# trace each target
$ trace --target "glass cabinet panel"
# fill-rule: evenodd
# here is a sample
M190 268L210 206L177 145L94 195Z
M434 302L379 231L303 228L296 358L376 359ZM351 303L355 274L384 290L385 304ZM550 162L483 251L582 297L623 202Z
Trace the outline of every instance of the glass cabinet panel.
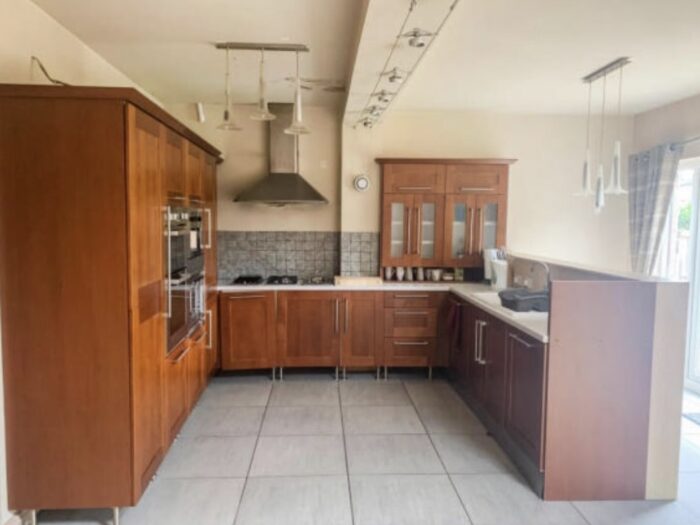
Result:
M390 238L391 242L390 252L392 258L399 258L403 256L405 252L405 240L404 236L405 228L405 212L406 208L403 202L393 202L391 205L391 222L390 226L391 230Z
M452 233L450 241L451 254L451 258L456 259L461 259L465 256L465 252L467 229L467 205L463 202L458 202L453 205L453 215L447 219L452 221Z
M482 212L482 228L481 237L482 241L481 246L481 250L497 248L497 239L499 210L499 204L496 202L483 203Z
M420 230L420 255L421 259L434 259L436 251L436 207L435 203L429 202L423 202L420 206L420 222L419 226Z

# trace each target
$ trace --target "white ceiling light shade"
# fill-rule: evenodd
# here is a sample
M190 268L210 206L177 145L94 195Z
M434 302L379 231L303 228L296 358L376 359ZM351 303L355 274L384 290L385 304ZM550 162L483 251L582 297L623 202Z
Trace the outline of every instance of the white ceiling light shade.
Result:
M620 67L619 72L618 95L617 120L617 138L614 143L612 164L611 167L611 175L609 185L606 191L607 194L616 195L623 195L629 193L622 186L621 162L622 148L621 140L622 124L622 95L623 73L624 67Z
M296 68L295 91L295 98L292 124L284 130L284 133L292 135L300 135L309 134L310 130L304 125L302 115L302 92L300 79L299 62L299 53L297 50L296 55Z
M581 191L575 194L577 196L592 196L594 193L591 186L591 157L590 144L591 120L592 83L589 82L586 127L586 143L582 177L582 186Z
M266 97L266 85L264 75L264 49L261 49L261 53L259 71L259 93L258 106L254 113L250 115L250 119L257 121L269 121L273 120L277 117L269 111L267 98Z
M598 152L599 156L599 160L596 180L595 199L595 212L600 213L605 205L605 182L604 177L603 154L605 131L605 112L606 96L607 74L606 72L603 76L603 89L601 107L601 124L599 148Z
M218 129L226 131L237 131L242 129L235 121L233 117L233 109L230 100L230 55L228 47L226 50L225 87L225 108L223 116L223 121L217 127Z

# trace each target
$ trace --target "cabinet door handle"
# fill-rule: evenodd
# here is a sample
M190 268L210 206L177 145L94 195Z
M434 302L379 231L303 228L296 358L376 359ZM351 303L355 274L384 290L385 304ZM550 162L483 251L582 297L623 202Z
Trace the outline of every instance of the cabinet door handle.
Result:
M420 256L421 252L422 244L422 216L421 209L418 205L415 209L416 213L416 231L415 250L415 254Z
M474 328L474 361L479 364L480 364L479 353L479 321L475 319Z
M206 315L207 323L208 329L207 327L208 341L206 347L208 349L213 349L213 315L212 310L206 310L205 315Z
M429 341L395 341L392 343L396 346L425 346L429 345Z
M339 334L339 299L335 299L335 330L334 328L335 334Z
M204 212L207 217L207 241L203 248L206 249L212 249L212 212L210 208L204 208Z
M166 255L167 261L166 290L166 303L167 307L166 316L168 319L172 318L172 263L171 259L172 255L171 240L172 228L171 207L167 205L166 210L166 245L167 251Z
M344 331L347 335L348 332L349 326L349 310L348 306L349 306L348 300L346 297L344 300L345 320L345 326Z
M459 188L460 192L490 192L495 191L495 189L491 187L461 187Z
M405 254L408 255L412 253L411 243L412 235L411 236L412 230L412 208L407 206L407 236L405 250Z
M182 361L184 358L189 352L192 346L188 345L187 345L177 358L171 361L171 364L175 365Z
M430 186L400 186L399 185L398 190L403 191L429 191L433 188Z
M479 321L479 348L480 360L480 364L484 365L488 364L487 363L486 359L484 359L483 336L483 329L488 323L484 321Z
M397 299L428 299L430 295L424 294L394 294L394 298Z
M534 345L530 343L529 343L523 339L512 333L508 333L509 337L513 339L517 342L529 348L535 347L534 346Z
M252 294L248 295L228 296L228 300L240 300L251 299L255 299L266 298L264 297L266 296L262 295L261 295Z
M397 311L393 314L396 316L428 316L430 312L422 311Z
M473 252L473 248L474 226L474 208L470 207L468 209L469 235L469 247L468 252L470 256Z
M479 208L478 212L479 212L480 221L479 232L479 253L483 252L483 248L484 226L484 216L483 209Z

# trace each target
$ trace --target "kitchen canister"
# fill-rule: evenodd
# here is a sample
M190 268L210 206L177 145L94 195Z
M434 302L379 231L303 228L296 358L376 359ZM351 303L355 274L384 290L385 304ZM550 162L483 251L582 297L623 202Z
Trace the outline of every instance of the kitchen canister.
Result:
M396 280L399 281L403 281L405 273L405 271L403 267L397 267L396 270Z
M491 287L495 290L501 290L507 288L508 284L508 260L492 260L491 263L492 272L491 279Z

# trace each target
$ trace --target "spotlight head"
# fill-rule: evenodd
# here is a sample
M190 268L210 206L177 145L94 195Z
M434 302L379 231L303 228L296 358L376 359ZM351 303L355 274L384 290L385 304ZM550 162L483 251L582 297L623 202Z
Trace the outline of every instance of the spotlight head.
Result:
M390 73L388 78L389 82L394 83L402 83L405 77L397 68L393 68L395 69Z
M408 42L409 46L416 48L424 48L427 44L425 37L421 35L417 35L409 38Z

